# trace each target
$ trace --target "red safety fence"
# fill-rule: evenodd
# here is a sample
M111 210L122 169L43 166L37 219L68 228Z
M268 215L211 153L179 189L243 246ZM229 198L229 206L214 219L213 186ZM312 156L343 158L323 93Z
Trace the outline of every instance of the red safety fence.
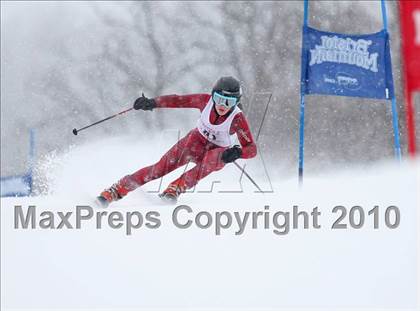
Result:
M404 67L406 108L406 115L408 139L408 150L411 156L415 156L416 152L415 115L413 100L415 91L420 91L420 1L406 0L400 0L400 7L401 38L402 46L402 59Z

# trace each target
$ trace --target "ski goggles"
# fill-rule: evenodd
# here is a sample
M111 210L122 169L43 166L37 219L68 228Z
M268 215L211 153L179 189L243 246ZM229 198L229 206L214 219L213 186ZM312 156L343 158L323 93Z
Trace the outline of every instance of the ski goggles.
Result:
M216 92L214 92L213 96L213 100L215 104L219 106L223 106L230 109L231 108L237 105L238 99L235 97L230 97L224 96Z

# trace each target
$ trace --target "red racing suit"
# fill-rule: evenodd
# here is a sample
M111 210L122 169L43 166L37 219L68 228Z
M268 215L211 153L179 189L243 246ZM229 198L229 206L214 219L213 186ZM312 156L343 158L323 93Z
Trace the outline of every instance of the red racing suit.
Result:
M119 181L119 185L126 190L126 193L120 193L123 195L150 181L161 177L182 166L192 162L197 165L182 174L175 182L182 180L187 189L194 187L200 180L208 175L212 172L222 169L225 164L221 159L221 154L229 147L221 147L212 143L199 132L197 128L193 128L190 132L167 151L158 162L150 166L145 167L130 175L126 176ZM155 98L157 108L194 108L199 109L201 113L211 98L211 94L192 94L190 95L168 95ZM231 136L236 133L242 148L242 153L241 158L248 159L256 156L257 149L247 121L243 112L238 112L231 123L230 132ZM218 115L213 106L209 119L210 123L217 125L223 123L231 112L223 116Z

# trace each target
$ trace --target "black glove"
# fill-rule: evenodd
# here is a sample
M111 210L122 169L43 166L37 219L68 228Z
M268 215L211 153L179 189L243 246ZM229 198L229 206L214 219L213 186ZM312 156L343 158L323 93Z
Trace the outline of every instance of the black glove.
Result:
M221 158L224 163L228 163L232 162L241 157L242 153L242 149L237 145L236 145L231 148L227 149L222 153L222 157Z
M136 110L140 110L138 109L145 110L153 110L155 107L156 109L156 102L153 98L151 99L150 99L144 96L144 93L142 93L142 97L137 98L134 103L133 108Z

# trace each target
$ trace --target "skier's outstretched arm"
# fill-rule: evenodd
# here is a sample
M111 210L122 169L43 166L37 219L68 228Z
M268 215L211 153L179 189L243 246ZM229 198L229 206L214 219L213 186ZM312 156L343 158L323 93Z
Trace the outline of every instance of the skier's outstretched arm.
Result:
M144 95L136 100L133 107L137 110L139 109L144 110L152 110L155 108L195 108L201 111L203 110L211 96L208 94L190 94L188 95L167 95L161 96L154 98L148 98L144 96Z

